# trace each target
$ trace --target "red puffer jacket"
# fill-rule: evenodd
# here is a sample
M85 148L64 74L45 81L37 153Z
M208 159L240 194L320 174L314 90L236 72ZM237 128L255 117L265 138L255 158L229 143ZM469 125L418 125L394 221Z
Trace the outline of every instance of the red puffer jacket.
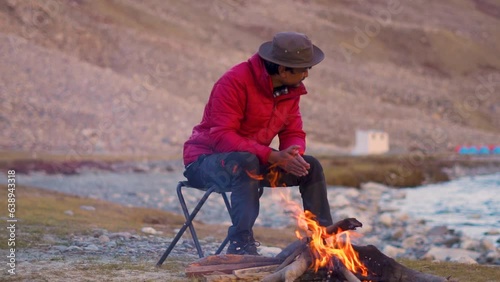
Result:
M200 155L226 152L243 151L255 153L263 164L267 164L271 150L269 146L275 136L279 136L280 150L285 149L293 145L298 145L302 148L301 153L305 152L305 133L302 129L302 121L299 106L300 96L307 93L305 86L301 83L299 87L289 88L288 93L277 97L273 97L273 87L270 75L268 74L260 57L256 53L248 61L237 65L228 71L215 83L208 102L205 108L201 123L193 128L191 137L185 142L183 154L185 166L195 161Z

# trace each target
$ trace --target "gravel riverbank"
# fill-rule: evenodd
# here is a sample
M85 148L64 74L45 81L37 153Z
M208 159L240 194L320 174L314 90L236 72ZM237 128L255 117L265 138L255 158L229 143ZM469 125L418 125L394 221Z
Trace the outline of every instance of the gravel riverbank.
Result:
M471 263L494 264L500 265L500 255L495 243L485 238L470 238L445 226L429 227L420 219L412 218L391 205L392 201L405 198L405 192L374 183L366 183L360 189L336 187L329 187L328 195L334 220L339 220L348 217L355 217L363 223L363 227L357 231L364 235L355 243L363 245L370 244L374 245L392 257L402 257L416 259L426 258L444 261L457 261ZM72 175L57 174L53 175L37 172L17 175L18 184L43 188L80 196L101 199L129 206L137 206L162 209L182 214L175 191L177 182L185 179L182 175L182 164L173 161L168 170L149 170L139 173L131 171L112 172L92 171L82 171L78 174ZM261 210L256 225L277 228L296 225L290 202L301 203L300 195L296 186L287 188L266 188L261 201ZM230 220L221 197L213 195L203 208L197 219L209 224L220 224L229 225ZM101 250L106 253L113 253L117 255L124 251L111 244L95 244L95 235L88 238L66 243L70 247L52 252L89 251ZM168 238L157 238L151 239L131 236L127 236L127 249L150 252L156 257ZM203 192L194 190L186 195L186 200L192 208ZM147 247L136 248L128 244L141 241ZM173 256L187 253L181 248L176 248ZM213 242L214 248L219 244Z

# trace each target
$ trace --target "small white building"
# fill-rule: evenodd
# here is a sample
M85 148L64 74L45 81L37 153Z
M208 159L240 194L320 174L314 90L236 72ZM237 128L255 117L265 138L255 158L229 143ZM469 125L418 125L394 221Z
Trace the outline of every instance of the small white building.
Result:
M389 151L389 137L387 133L382 131L374 130L356 130L356 141L355 146L352 151L353 156L354 155L382 154Z

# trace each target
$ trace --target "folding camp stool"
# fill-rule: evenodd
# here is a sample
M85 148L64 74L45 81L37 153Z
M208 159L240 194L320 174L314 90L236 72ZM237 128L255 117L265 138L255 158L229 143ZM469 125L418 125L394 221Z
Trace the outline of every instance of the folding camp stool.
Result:
M193 221L197 214L208 198L213 192L219 193L223 198L228 212L230 215L231 206L227 196L226 192L220 190L220 188L216 185L214 185L205 190L204 188L199 188L193 187L189 185L188 181L179 181L177 187L177 193L186 221L176 235L156 265L158 267L160 267L166 259L188 227L190 230L190 232L200 258L204 257L204 254L201 248L194 226L192 221ZM182 187L200 189L198 190L206 191L205 193L191 213L189 213L182 191ZM230 238L226 237L217 250L215 254L217 255L220 254L227 244ZM259 189L259 198L263 193L263 189L261 186Z

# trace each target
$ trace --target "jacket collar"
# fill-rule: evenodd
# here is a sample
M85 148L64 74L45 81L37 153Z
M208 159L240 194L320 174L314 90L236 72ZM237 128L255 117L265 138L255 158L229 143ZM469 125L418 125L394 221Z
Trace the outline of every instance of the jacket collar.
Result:
M270 76L267 72L264 65L262 60L256 52L248 61L251 69L255 79L257 82L259 87L263 93L272 97L274 96L274 89L272 84L272 80ZM308 93L302 81L298 87L288 87L288 93L284 95L279 95L274 98L281 99L279 100L298 96L303 95Z

